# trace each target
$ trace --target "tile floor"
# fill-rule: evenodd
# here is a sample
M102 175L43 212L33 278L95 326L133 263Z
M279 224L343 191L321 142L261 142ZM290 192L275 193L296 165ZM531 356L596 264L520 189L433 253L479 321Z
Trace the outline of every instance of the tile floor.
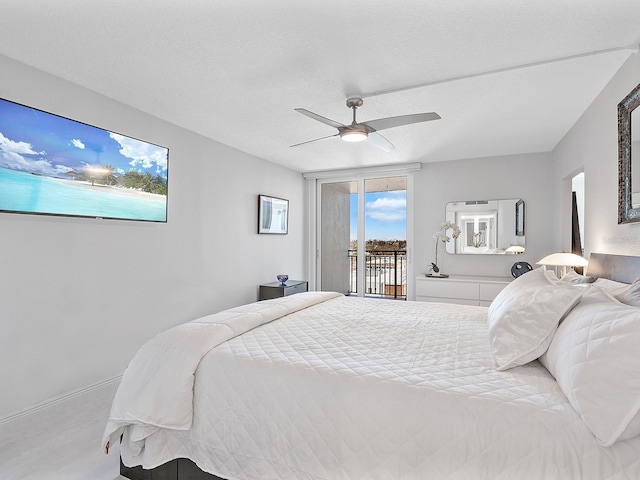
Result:
M119 474L119 449L116 445L108 456L103 453L100 443L117 384L109 384L19 418L0 424L0 479L7 480L124 480Z

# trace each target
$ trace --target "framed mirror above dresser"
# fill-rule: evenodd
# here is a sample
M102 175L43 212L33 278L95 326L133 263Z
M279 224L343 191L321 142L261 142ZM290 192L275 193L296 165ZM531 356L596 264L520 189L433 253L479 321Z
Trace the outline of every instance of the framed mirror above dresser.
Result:
M490 200L473 200L450 202L446 205L446 220L454 223L460 227L461 233L459 237L446 243L446 252L452 254L495 255L516 255L524 252L526 248L525 241L525 202L517 197L512 199Z

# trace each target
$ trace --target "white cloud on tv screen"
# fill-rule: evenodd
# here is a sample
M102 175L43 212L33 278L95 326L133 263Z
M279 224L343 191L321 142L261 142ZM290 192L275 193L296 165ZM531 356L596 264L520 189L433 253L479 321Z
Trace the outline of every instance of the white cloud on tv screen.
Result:
M81 140L77 139L72 139L71 142L74 147L81 149L85 149L85 145L84 144Z
M110 132L109 136L121 145L120 154L131 159L130 165L134 167L139 166L146 169L152 168L155 165L164 172L167 168L167 157L165 148Z
M45 155L45 152L36 152L29 143L25 142L14 141L6 137L0 131L0 167L45 175L59 176L72 169L59 165L53 166L50 161L42 158L33 159L25 157L25 155Z
M44 155L46 152L38 152L34 151L30 143L24 142L19 142L11 140L6 137L0 132L0 151L8 153L24 154L33 155Z

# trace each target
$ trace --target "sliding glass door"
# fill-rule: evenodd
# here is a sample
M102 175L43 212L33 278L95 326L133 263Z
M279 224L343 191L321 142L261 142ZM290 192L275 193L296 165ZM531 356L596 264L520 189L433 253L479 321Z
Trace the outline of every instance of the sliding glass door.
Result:
M350 295L367 296L386 298L407 299L407 176L394 176L390 177L357 178L338 181L324 181L319 184L320 209L319 216L319 250L318 267L321 289L337 291Z

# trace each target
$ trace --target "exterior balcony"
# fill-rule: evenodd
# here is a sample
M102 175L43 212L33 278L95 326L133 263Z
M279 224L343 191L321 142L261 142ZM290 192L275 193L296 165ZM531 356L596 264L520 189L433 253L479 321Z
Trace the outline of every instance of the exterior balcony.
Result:
M388 298L406 300L407 268L407 259L406 250L366 250L365 265L365 297L371 297ZM350 249L348 255L350 266L349 294L357 294L357 277L358 267L357 250Z

